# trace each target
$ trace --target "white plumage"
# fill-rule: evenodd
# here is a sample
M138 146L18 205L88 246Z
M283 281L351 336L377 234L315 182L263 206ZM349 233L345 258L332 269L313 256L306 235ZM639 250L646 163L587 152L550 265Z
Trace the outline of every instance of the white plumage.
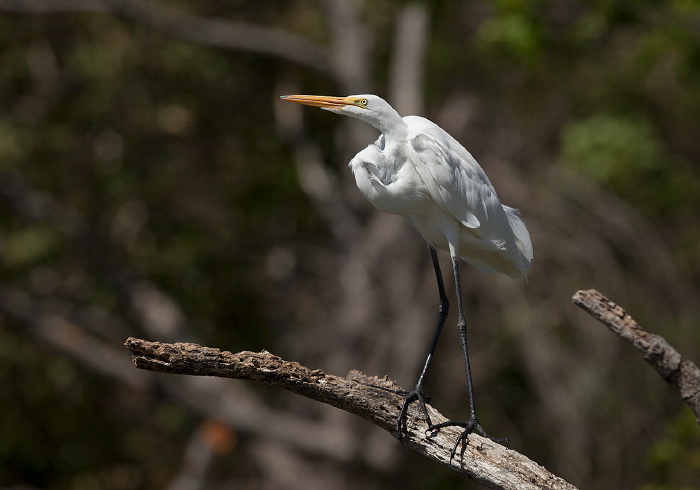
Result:
M466 336L466 327L461 300L458 257L485 272L501 272L513 278L524 278L533 258L533 250L528 230L516 209L502 205L494 188L483 170L469 152L449 134L431 121L417 116L402 117L385 101L376 95L359 95L344 97L294 95L281 98L361 119L371 124L382 133L378 139L360 152L349 163L361 192L378 210L403 216L429 243L441 300L438 325L422 372L415 388L407 393L398 422L397 437L402 437L406 429L407 408L411 401L418 400L431 431L450 425L462 426L464 430L453 449L453 456L460 441L473 431L501 442L486 433L479 424L475 410ZM458 326L465 360L470 408L470 418L467 422L452 421L432 426L425 404L423 383L447 314L448 304L435 248L448 250L452 258L459 312Z
M402 118L394 111L396 117L388 142L386 134L357 154L350 163L358 187L364 196L380 211L402 215L434 247L452 252L484 272L500 272L514 278L525 277L533 256L529 233L516 209L502 205L489 179L471 154L451 136L437 125L422 117L410 116ZM369 100L369 105L384 104L393 111L384 100L376 96L357 96ZM394 134L400 137L392 141Z

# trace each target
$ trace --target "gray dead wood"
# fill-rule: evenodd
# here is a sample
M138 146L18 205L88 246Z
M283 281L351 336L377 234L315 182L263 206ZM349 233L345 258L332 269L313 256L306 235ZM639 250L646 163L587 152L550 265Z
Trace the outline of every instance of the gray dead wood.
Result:
M339 377L305 367L296 362L286 361L266 351L233 353L190 343L161 343L129 338L124 345L132 352L134 363L138 368L165 373L223 377L255 381L290 391L344 410L357 415L389 432L396 438L396 425L403 397L391 391L402 390L392 379L368 376L358 371L351 371L347 377ZM437 434L425 434L426 423L414 405L409 412L407 436L401 441L404 445L459 472L491 488L519 490L530 489L572 490L576 488L521 454L474 434L470 435L461 460L458 455L450 462L450 452L461 430L453 427L444 428ZM427 406L434 424L448 420L433 408Z
M681 397L698 418L700 425L700 370L692 361L683 359L679 352L674 348L661 336L647 332L621 307L607 298L595 289L577 291L572 299L574 303L586 311L605 325L614 333L632 345L637 352L655 369L664 380L672 385L679 393Z

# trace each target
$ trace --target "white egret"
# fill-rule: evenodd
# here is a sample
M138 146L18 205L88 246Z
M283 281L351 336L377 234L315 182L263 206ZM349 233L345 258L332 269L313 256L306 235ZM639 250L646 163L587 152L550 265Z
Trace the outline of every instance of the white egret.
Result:
M383 99L374 95L359 95L344 97L289 95L281 99L324 109L339 114L354 117L369 123L381 132L378 139L360 152L349 163L361 192L378 210L403 216L427 241L435 270L440 298L439 319L425 364L414 389L406 394L399 419L397 432L400 439L405 433L407 408L412 401L418 401L431 432L447 426L459 426L464 429L452 451L453 457L459 444L472 431L498 442L505 441L488 435L481 426L475 410L471 371L467 346L467 330L462 303L459 273L459 257L484 272L501 272L513 278L524 278L534 255L528 230L516 209L502 205L491 182L471 154L449 134L431 121L417 116L402 117ZM455 281L458 310L458 328L465 362L470 413L468 421L453 421L432 425L425 406L424 379L431 362L449 307L442 279L436 247L450 252Z

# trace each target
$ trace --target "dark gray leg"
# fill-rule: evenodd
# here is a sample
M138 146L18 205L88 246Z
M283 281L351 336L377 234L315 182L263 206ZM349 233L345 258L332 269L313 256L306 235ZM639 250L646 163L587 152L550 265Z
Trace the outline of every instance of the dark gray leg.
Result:
M458 309L458 330L461 342L465 364L470 412L470 417L468 421L456 421L452 420L429 427L429 430L438 430L441 428L449 426L459 426L464 428L464 430L457 440L451 454L451 459L456 453L457 448L462 442L462 454L466 447L467 437L470 433L474 432L495 442L507 445L507 439L502 439L496 438L486 433L479 423L475 408L472 378L467 345L467 328L463 310L459 272L459 258L453 255L452 259L456 289Z
M430 252L436 276L440 300L438 321L430 349L420 376L414 389L407 393L398 420L397 437L401 440L406 430L406 420L408 407L411 402L417 400L426 419L428 426L432 425L426 406L426 399L423 387L426 374L433 358L440 334L448 314L449 304L445 290L439 262L435 248L429 245Z

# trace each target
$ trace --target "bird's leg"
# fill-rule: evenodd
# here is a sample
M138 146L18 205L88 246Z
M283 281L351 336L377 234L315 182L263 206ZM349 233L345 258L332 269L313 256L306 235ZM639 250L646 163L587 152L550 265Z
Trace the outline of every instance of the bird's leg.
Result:
M451 452L451 459L455 456L458 447L462 442L462 455L466 447L468 435L473 432L490 439L498 443L507 445L508 442L506 438L497 438L490 435L481 427L475 409L472 377L467 345L467 330L465 318L463 310L459 272L459 259L456 255L452 255L452 259L454 274L456 285L456 292L458 308L458 328L464 357L466 372L468 393L468 397L470 408L470 417L468 421L456 421L452 420L428 427L430 431L437 430L449 426L458 426L463 428L464 430L458 438Z
M406 431L406 421L408 408L411 402L417 400L426 419L428 426L432 425L426 406L427 397L425 396L423 386L425 377L432 360L438 341L439 337L448 314L449 304L445 290L442 276L436 249L431 245L429 245L430 252L436 276L440 300L438 321L427 358L422 371L415 387L412 391L405 392L405 397L398 420L397 436L400 440Z

